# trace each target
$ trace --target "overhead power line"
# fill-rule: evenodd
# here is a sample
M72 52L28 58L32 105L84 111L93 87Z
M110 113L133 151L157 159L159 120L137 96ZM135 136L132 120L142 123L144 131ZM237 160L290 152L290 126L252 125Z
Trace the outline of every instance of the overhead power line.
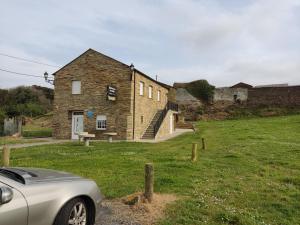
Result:
M57 66L41 62L33 60L23 58L19 57L6 54L2 53L0 53L0 55L11 58L24 61L38 64L52 67L59 68L59 66Z
M3 69L0 68L0 72L1 71L13 74L17 74L17 75L30 77L45 78L42 76L34 75L30 74L22 73L17 72Z

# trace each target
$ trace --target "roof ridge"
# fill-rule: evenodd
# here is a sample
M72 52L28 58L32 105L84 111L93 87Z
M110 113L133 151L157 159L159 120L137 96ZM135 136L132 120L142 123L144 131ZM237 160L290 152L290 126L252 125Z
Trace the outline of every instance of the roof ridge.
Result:
M77 57L55 72L52 74L54 75L58 72L72 63L79 58L85 54L89 51L92 51L98 54L107 58L115 61L129 68L130 70L130 65L128 65L114 58L100 52L94 49L90 48L89 48ZM134 69L134 70L142 75L148 79L168 89L172 88L173 87L169 85L158 81L146 74L135 68Z

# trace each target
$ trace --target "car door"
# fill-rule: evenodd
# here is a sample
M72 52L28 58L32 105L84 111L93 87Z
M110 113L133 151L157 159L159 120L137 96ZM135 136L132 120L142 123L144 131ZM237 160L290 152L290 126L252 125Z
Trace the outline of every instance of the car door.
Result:
M0 187L6 187L11 189L13 193L13 197L11 201L7 203L1 204L1 201L0 204L0 225L28 225L28 209L26 201L22 194L17 190L16 189L5 184L0 181Z

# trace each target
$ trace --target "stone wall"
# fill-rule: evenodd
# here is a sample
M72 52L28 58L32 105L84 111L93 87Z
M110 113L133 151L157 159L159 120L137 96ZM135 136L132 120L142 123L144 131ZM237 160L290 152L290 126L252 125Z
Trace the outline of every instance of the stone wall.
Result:
M300 86L291 86L287 87L266 87L249 89L248 94L248 105L251 106L283 106L287 107L300 106Z
M146 77L139 73L135 72L135 110L135 122L134 126L135 126L134 136L136 140L140 139L146 130L154 116L158 110L162 110L166 105L168 100L168 89L151 80L147 79ZM144 82L144 95L140 95L140 82ZM149 98L148 94L148 90L149 86L153 86L152 97L153 98ZM160 91L160 101L158 101L158 91Z
M80 111L84 113L84 131L95 134L97 139L107 138L102 134L108 132L118 132L117 139L132 139L132 133L127 132L132 129L132 124L131 97L131 83L132 73L128 66L90 49L71 63L60 70L55 75L54 119L53 123L54 129L54 138L71 139L71 134L72 112L76 111ZM107 119L107 130L104 131L96 130L96 119L97 115L106 115ZM107 85L114 85L117 89L117 101L112 101L107 100ZM72 94L72 81L75 80L81 81L81 94L76 95ZM93 117L87 117L87 111L93 111Z
M226 101L235 102L235 97L236 95L236 100L242 101L242 102L247 100L248 96L248 89L242 88L230 88L227 87L223 88L216 88L214 91L213 101L215 102L218 101Z
M171 121L170 117L172 116L173 122L173 129L172 134L175 131L176 127L176 116L174 111L169 110L164 119L155 137L157 139L164 137L171 134L170 129L170 121Z

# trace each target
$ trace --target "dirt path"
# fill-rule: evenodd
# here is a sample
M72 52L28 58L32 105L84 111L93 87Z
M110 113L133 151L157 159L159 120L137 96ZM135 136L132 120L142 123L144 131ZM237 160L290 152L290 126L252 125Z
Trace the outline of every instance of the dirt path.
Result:
M12 149L24 148L28 147L44 145L55 144L57 144L69 142L72 140L57 140L50 138L40 138L36 140L38 141L36 142L27 143L13 144L8 144L6 145ZM0 149L4 148L2 147L4 146L0 146Z
M171 203L177 200L177 197L173 195L163 194L155 194L153 202L151 204L147 203L137 203L134 205L127 205L123 203L124 198L120 199L110 200L106 200L102 202L102 206L95 225L152 225L164 216L164 212L167 204Z

